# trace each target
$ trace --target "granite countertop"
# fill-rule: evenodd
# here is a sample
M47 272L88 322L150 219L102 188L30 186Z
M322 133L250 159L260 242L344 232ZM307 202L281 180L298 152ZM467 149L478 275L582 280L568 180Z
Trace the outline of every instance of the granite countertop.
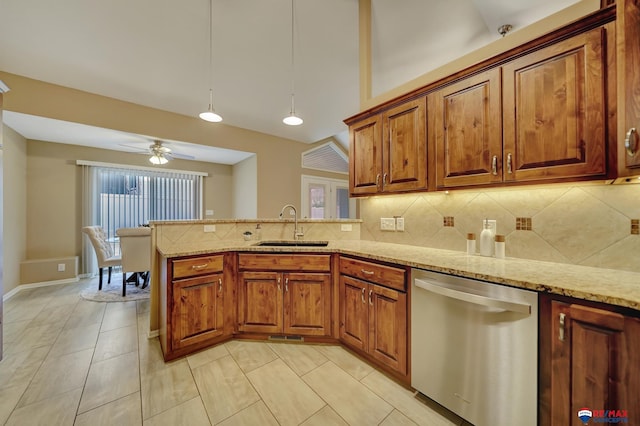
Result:
M212 243L192 244L183 247L175 246L168 250L158 250L164 257L173 257L231 251L280 253L285 252L299 252L338 253L356 256L476 279L537 291L570 296L581 299L600 302L640 310L640 273L514 258L499 259L468 255L462 252L419 247L415 246L359 240L351 241L332 240L326 247L275 247L255 246L256 241L229 240Z

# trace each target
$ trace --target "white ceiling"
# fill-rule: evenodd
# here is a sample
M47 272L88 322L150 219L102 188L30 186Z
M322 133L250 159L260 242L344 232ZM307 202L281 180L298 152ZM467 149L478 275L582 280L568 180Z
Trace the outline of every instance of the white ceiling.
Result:
M209 94L208 17L208 0L111 0L107 1L75 0L0 0L0 70L164 110L194 116L207 108ZM333 136L346 145L346 127L341 121L359 110L358 55L358 0L296 0L295 75L295 111L306 120L300 127L282 125L281 119L289 113L291 77L290 39L290 0L213 0L213 72L214 108L225 118L223 123L309 143ZM372 0L373 54L373 93L377 95L498 38L497 26L511 23L516 30L578 1L571 0ZM19 120L7 114L7 124L27 137L26 132L41 140L83 144L82 138L91 137L88 125L75 136L67 134L53 122L46 123L27 116ZM64 131L77 132L79 127L66 127Z

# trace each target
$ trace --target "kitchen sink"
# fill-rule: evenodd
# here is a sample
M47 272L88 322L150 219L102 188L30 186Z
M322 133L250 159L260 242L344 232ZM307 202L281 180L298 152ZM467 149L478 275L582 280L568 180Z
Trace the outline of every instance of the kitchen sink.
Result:
M309 241L299 240L279 240L275 241L261 241L254 244L254 246L275 247L325 247L328 245L328 241L315 241L307 240Z

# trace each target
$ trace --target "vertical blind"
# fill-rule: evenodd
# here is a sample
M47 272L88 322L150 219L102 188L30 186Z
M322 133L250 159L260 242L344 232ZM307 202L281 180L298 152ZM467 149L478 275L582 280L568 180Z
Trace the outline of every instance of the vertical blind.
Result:
M87 163L83 165L83 226L94 225L100 226L105 230L108 240L113 244L115 253L119 253L119 246L115 231L120 228L135 227L146 225L153 220L202 219L202 174L186 172L99 166ZM83 250L83 265L85 273L95 271L94 257L89 246Z

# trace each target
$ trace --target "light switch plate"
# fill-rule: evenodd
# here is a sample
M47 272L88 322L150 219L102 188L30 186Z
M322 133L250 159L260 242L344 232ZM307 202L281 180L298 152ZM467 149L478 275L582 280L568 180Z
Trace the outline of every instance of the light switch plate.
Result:
M216 230L216 226L214 225L204 225L204 232L206 233L211 232L215 232Z
M397 217L396 216L395 221L396 230L400 232L404 232L405 223L405 219L402 217Z
M380 218L380 230L387 231L395 231L395 218Z

